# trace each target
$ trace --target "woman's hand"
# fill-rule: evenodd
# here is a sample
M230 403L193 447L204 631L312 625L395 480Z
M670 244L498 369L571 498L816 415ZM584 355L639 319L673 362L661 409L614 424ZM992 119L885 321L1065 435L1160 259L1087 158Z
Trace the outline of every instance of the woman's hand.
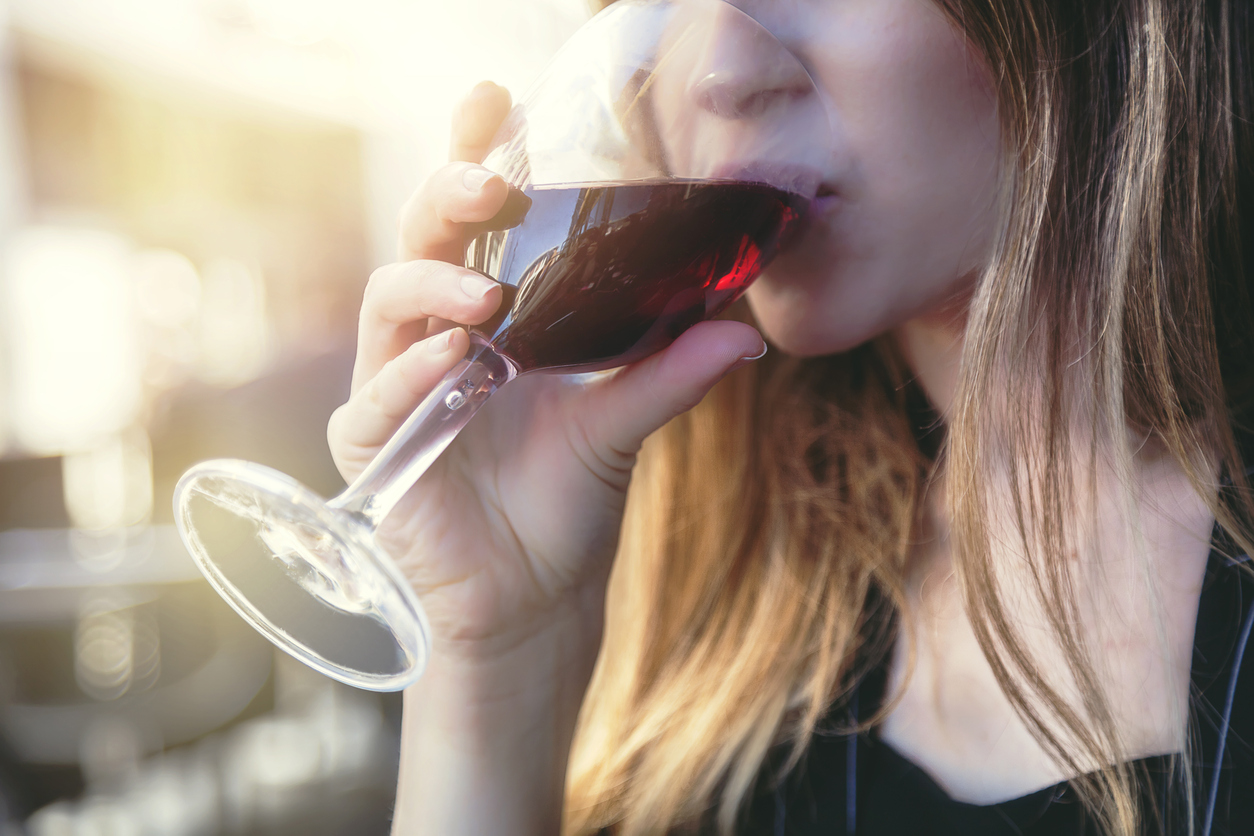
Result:
M433 648L424 677L406 692L400 779L394 834L517 834L558 832L566 767L576 718L601 639L606 578L616 546L630 473L642 440L669 419L696 404L722 375L763 351L762 339L751 327L733 321L696 325L665 351L626 369L589 379L536 374L516 380L495 395L383 522L378 536L417 591L430 620ZM331 418L328 433L332 452L344 478L352 480L469 346L466 326L486 321L502 301L501 288L462 265L466 224L489 220L504 205L506 183L477 164L510 106L507 92L483 83L461 108L453 132L453 162L434 174L405 205L400 221L400 262L375 271L364 296L351 398Z
M616 544L630 473L642 440L666 421L697 403L720 376L763 351L762 339L750 326L733 322L711 322L693 328L666 351L615 373L584 379L538 374L515 380L493 398L383 522L379 536L419 594L431 622L434 656L472 665L492 664L558 628L566 634L563 643L589 667L599 644L604 586ZM502 301L499 286L462 265L465 224L489 220L502 206L508 190L502 179L476 164L509 107L508 92L485 83L464 104L454 130L454 155L465 158L439 169L407 203L400 219L400 262L375 271L364 294L351 399L333 415L329 428L330 447L344 478L352 480L435 384L465 354L470 340L464 327L488 320Z

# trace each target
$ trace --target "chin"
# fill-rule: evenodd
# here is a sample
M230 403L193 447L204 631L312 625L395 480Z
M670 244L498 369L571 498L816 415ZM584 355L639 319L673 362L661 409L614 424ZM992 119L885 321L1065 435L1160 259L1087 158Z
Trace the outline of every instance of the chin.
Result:
M751 287L747 296L757 326L771 346L791 356L804 358L828 355L847 351L870 340L885 330L874 325L875 317L860 316L848 306L828 305L808 294L783 292L770 286L759 287L760 282Z

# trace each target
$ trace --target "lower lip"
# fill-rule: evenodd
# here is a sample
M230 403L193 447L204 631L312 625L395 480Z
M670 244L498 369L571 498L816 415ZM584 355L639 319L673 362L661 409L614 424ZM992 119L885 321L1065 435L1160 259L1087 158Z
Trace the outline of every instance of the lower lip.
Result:
M829 194L815 197L811 204L811 210L813 214L818 215L826 214L836 207L839 201L839 196L834 194Z

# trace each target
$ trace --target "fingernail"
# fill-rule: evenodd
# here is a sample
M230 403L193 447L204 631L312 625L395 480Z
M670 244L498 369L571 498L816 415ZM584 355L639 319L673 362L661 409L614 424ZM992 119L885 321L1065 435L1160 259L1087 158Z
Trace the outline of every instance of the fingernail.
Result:
M746 356L741 358L741 362L749 362L761 359L767 354L768 350L767 346L764 342L761 350L758 354L751 356Z
M496 90L500 86L489 80L484 80L475 85L467 96L468 100L473 99L477 99L485 96Z
M487 182L498 175L485 168L479 167L473 167L466 170L463 176L463 185L468 191L475 192L480 191Z
M460 280L460 288L464 294L476 301L482 300L490 290L497 284L490 279L474 273L465 273Z
M442 354L450 348L453 335L455 329L450 329L431 338L428 342L427 348L430 354Z
M742 357L731 367L731 371L737 370L755 361L760 359L766 355L768 350L765 342L760 352L755 355Z

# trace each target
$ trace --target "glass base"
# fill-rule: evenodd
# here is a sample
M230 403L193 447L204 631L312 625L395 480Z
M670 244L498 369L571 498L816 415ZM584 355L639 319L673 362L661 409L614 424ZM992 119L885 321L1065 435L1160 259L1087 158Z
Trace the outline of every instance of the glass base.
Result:
M236 460L214 460L197 465L183 476L175 491L175 515L180 534L203 574L225 601L275 645L328 676L355 687L379 691L401 690L416 681L425 667L430 647L427 620L414 592L376 541L368 523L350 513L329 508L319 495L284 474L264 466Z

